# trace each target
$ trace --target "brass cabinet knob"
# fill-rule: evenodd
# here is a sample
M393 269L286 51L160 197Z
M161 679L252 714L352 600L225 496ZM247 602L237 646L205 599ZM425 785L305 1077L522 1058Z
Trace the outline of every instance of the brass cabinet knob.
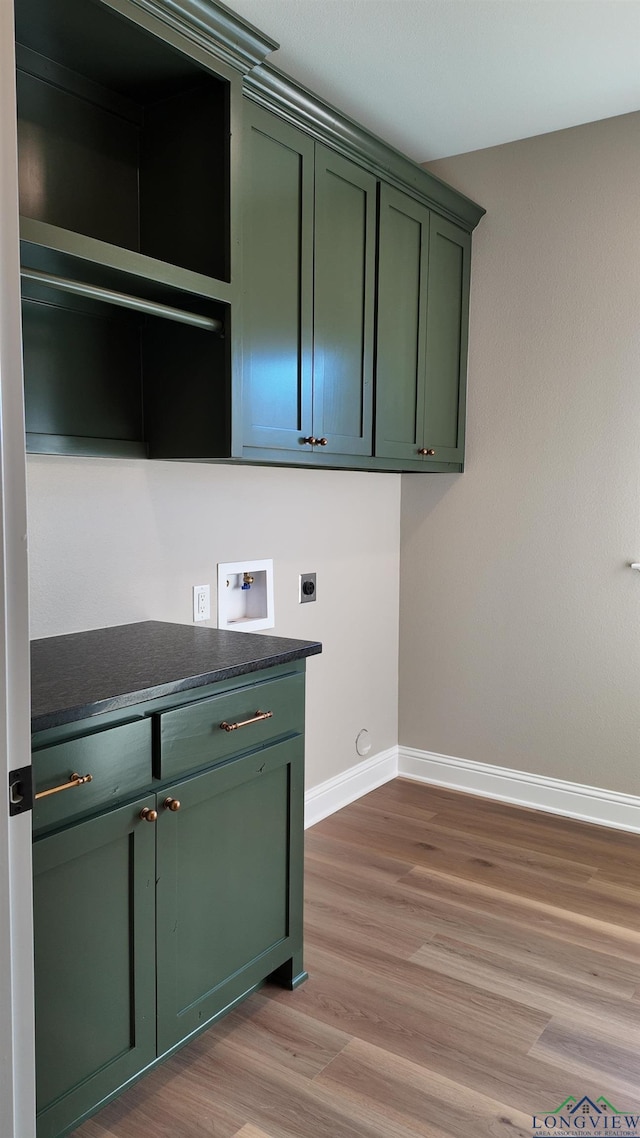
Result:
M302 443L314 446L319 442L314 436L310 436L302 439Z
M317 440L318 445L323 446L329 445L328 444L328 440L326 437L322 437Z
M179 811L181 807L180 801L176 799L169 796L164 800L163 804L163 808L170 811L175 812Z
M157 822L158 814L156 810L145 807L140 811L139 818L144 821L151 822Z
M420 448L417 453L423 456L431 456L435 455L435 450L431 448Z

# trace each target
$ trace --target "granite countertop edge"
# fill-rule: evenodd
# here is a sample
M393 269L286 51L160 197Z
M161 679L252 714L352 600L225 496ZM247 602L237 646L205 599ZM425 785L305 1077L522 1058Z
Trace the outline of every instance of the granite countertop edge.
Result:
M97 691L92 692L91 698L74 697L69 691L57 703L52 694L38 700L33 709L31 728L33 734L107 713L124 709L159 698L168 697L239 676L275 667L318 654L323 650L320 642L272 637L278 641L276 650L260 656L260 646L265 647L263 638L243 633L222 634L242 638L242 643L249 647L249 635L256 643L256 657L252 656L250 652L241 659L226 664L221 661L210 668L189 674L187 669L178 669L179 674L158 678L160 682L133 686L125 681L119 685L117 680L109 683L111 690L102 695ZM136 626L117 626L111 630L95 630L91 633L69 634L63 638L56 638L67 647L75 642L80 649L84 639L94 635L124 632ZM36 693L38 685L38 670L32 666L32 687ZM197 632L211 633L211 644L215 645L217 629L202 629ZM161 622L143 622L149 630L153 624L158 628ZM35 641L34 645L45 645L47 641ZM176 625L176 629L187 627ZM144 629L141 621L139 629Z

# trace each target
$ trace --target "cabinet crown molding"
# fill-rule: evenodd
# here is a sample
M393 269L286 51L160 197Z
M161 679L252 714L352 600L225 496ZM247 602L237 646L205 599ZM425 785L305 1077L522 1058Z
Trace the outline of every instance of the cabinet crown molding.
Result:
M127 4L155 17L174 30L190 39L223 63L245 74L262 61L266 56L279 47L278 43L251 24L243 20L224 5L208 0L126 0ZM113 7L122 11L122 0L106 0Z
M245 96L308 132L315 138L369 169L376 176L410 194L470 232L475 228L486 211L476 203L457 191L392 147L339 110L269 63L260 62L243 79L243 91Z

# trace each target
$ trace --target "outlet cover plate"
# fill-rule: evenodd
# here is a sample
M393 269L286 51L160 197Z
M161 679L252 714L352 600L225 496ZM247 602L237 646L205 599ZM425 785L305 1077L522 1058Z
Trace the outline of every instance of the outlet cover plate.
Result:
M207 583L206 585L197 585L193 586L193 621L197 622L209 620L211 615L210 606L210 587Z
M316 580L317 574L314 572L300 574L299 587L299 599L300 603L304 603L315 602L317 598L317 587Z

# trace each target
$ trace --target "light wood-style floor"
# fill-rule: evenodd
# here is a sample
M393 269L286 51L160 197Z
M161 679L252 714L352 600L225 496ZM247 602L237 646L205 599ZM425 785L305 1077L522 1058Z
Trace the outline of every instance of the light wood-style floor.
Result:
M464 1138L486 1135L531 1138L531 1114L553 1111L570 1095L605 1096L619 1111L640 1107L640 837L397 779L307 831L306 908L306 962L311 979L294 993L266 987L74 1133L77 1138Z

